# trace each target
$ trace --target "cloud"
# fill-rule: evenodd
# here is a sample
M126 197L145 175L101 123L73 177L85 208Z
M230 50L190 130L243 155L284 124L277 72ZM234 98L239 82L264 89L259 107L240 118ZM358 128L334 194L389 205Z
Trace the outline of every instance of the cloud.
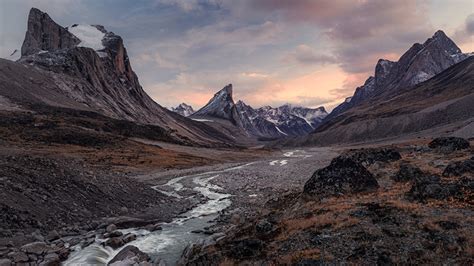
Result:
M295 63L303 65L321 65L329 63L336 63L337 61L335 57L329 54L322 54L318 53L312 48L305 44L301 44L296 47L295 50L289 53L282 58L283 62L288 63Z

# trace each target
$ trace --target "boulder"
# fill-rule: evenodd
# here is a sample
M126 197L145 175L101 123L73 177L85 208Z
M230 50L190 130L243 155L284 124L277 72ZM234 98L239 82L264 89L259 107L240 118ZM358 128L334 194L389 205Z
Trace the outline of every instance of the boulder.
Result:
M368 149L363 149L351 150L341 155L343 157L349 158L358 163L366 165L370 165L376 162L390 162L400 160L401 156L399 152L394 149L388 148L366 148Z
M424 202L429 199L445 200L450 197L456 197L462 200L463 196L463 186L460 182L452 183L440 183L440 177L435 175L430 176L423 176L416 179L407 195L410 199L419 201Z
M4 258L6 259L0 259L0 266L10 266L12 265L12 261L8 259Z
M108 233L104 234L105 239L106 238L119 237L123 235L124 234L120 231L115 231Z
M43 266L59 266L61 263L61 261L58 254L54 253L49 253L51 254L48 254L44 257L43 262L42 262L38 265Z
M132 233L127 233L129 234L124 235L122 238L124 242L124 243L128 243L137 239L137 236L136 235Z
M32 254L41 255L45 253L49 250L49 247L43 242L32 242L21 247L20 250L26 253Z
M423 176L424 174L422 170L417 167L410 164L402 164L399 170L396 174L396 175L392 177L393 180L397 182L405 182L412 181Z
M459 162L455 162L451 163L447 166L443 172L443 176L460 176L466 174L474 175L474 161L473 159L469 159L464 161Z
M114 237L106 240L104 244L105 246L109 246L113 248L114 249L116 249L124 245L125 244L122 238L120 237Z
M138 263L148 262L151 260L149 256L145 253L141 251L136 247L132 245L130 245L123 248L108 264L109 265L132 265L135 263L140 264ZM125 263L127 262L128 264Z
M446 152L452 152L458 150L469 149L470 145L468 141L462 138L456 137L441 137L433 139L428 146L433 149L438 149L439 151Z
M46 238L47 240L51 242L52 241L59 239L60 237L59 233L55 230L53 230L49 232Z
M111 224L107 226L106 229L107 232L110 233L117 230L117 226L115 224Z
M244 239L242 240L234 241L231 246L230 251L230 255L235 258L238 259L246 259L256 257L261 255L264 244L261 240L255 239Z
M267 219L261 219L256 223L255 230L257 236L262 239L270 237L274 235L278 230L278 228L271 222Z
M12 252L8 254L8 257L15 263L27 262L29 259L27 254L23 252Z
M362 164L344 156L339 156L332 160L329 166L321 169L317 170L304 186L304 194L314 197L325 198L323 197L334 196L352 193L356 193L376 190L379 186L377 181L374 177Z

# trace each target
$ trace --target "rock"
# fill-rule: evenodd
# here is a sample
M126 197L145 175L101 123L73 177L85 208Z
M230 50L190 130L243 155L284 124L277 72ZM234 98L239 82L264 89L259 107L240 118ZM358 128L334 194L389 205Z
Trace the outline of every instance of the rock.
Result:
M41 255L45 253L49 250L49 247L43 242L35 242L24 245L19 249L22 251L28 253L39 255Z
M358 163L369 165L373 164L376 162L388 162L400 160L401 156L399 152L393 149L387 148L366 148L368 149L363 149L351 150L341 155L342 157L349 158Z
M81 248L84 248L94 243L95 242L95 238L93 236L92 238L88 238L81 244Z
M51 242L52 241L56 240L60 238L60 236L56 230L53 230L49 232L46 238L47 240Z
M261 238L264 238L269 237L273 235L277 232L277 230L276 226L267 219L262 219L258 221L255 227L256 234Z
M438 149L439 151L446 152L452 152L458 150L469 149L470 145L468 141L462 138L456 137L439 137L441 138L436 138L429 143L429 147L433 149Z
M419 168L409 164L402 164L400 167L399 171L397 173L392 179L397 182L405 182L414 180L424 175L424 173Z
M123 239L122 237L124 243L128 243L132 241L136 240L137 236L136 235L132 233L129 233L125 235L124 234Z
M415 179L415 181L410 190L407 194L411 199L416 200L423 202L429 199L444 199L448 197L449 193L446 187L441 184L439 176L433 175L429 176L423 176Z
M304 194L315 197L324 198L324 197L341 195L351 193L356 193L376 190L379 186L377 181L371 173L361 164L356 162L352 159L343 156L339 156L332 160L329 166L321 169L317 170L304 186Z
M145 253L141 251L136 247L132 245L129 245L122 249L108 264L109 265L132 265L135 263L139 264L140 263L146 262L150 262L151 260L149 256Z
M443 176L460 176L464 174L474 174L474 161L473 159L469 159L464 161L459 162L455 162L451 163L447 166L443 172Z
M108 233L104 234L105 239L106 238L119 237L123 235L124 234L120 231L115 231Z
M55 253L51 253L49 254L48 254L44 257L43 262L42 262L38 265L43 266L59 266L61 262L59 255Z
M114 249L116 249L124 245L125 244L122 238L120 237L114 237L106 240L104 244L105 246L109 246L113 248Z
M12 265L12 261L8 259L4 258L6 259L0 259L0 266L10 266Z
M238 259L246 259L254 257L261 255L263 247L263 243L261 240L255 239L245 239L241 240L238 240L233 242L230 247L230 255L235 258Z
M34 239L38 241L43 242L45 241L45 238L44 238L39 230L35 230L37 231L34 231L31 235Z
M48 14L42 12L36 8L32 8L29 13L28 20L27 30L23 44L21 48L21 54L22 56L36 53L43 50L48 51L59 49L70 48L80 43L80 40L66 29L58 25L50 18Z
M117 226L115 224L111 224L106 227L106 232L109 232L110 233L117 230Z
M23 252L12 252L8 254L8 257L10 257L14 263L27 262L29 259L27 254Z
M145 228L147 230L151 232L157 231L158 230L162 230L162 226L161 228L160 224L148 224L150 225L146 225Z

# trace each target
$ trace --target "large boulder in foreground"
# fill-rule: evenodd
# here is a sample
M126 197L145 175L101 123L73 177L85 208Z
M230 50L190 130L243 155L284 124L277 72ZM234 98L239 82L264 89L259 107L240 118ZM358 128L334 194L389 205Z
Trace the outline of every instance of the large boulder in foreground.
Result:
M441 137L433 139L428 146L433 149L437 149L443 152L452 152L458 150L468 149L470 147L470 143L466 140L462 138L456 137Z
M333 196L370 191L375 190L379 187L377 180L374 177L362 164L344 156L339 156L332 160L329 166L318 170L314 174L306 183L304 187L304 194L313 197L321 198Z

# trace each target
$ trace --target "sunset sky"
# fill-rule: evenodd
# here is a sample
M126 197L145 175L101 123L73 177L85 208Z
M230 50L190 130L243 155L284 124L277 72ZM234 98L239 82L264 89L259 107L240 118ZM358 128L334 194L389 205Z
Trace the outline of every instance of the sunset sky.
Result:
M0 57L7 58L12 51L20 48L26 31L27 15L30 7L37 7L46 12L59 24L65 26L75 24L100 24L123 37L131 59L132 66L145 90L162 106L174 106L184 101L196 108L205 104L214 93L230 82L234 85L234 99L241 99L254 107L265 105L276 106L287 102L312 107L323 105L330 109L349 95L372 74L378 58L395 60L415 42L423 42L440 28L459 45L464 52L474 52L474 0L434 0L428 1L400 0L241 0L139 0L135 1L115 0L45 0L41 1L25 0L0 0Z

